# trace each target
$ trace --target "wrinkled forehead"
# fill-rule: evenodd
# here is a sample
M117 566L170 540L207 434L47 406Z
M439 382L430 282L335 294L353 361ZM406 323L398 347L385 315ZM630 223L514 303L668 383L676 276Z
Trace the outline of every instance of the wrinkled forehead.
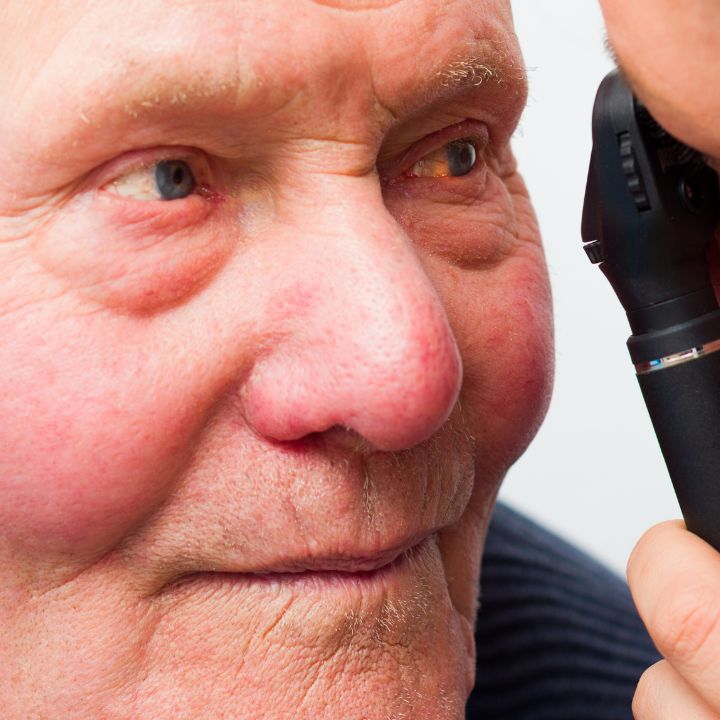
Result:
M91 80L97 76L111 74L139 82L154 80L158 90L180 70L196 78L198 93L206 81L220 86L239 82L248 85L255 78L293 92L310 70L336 73L374 71L375 80L392 85L419 85L435 69L454 62L458 71L464 62L493 68L517 64L509 3L504 0L173 0L116 3L112 0L61 0L51 3L40 0L5 0L0 28L0 54L5 69L2 88L7 90L13 76L18 76L17 85L43 74L48 67L65 80Z

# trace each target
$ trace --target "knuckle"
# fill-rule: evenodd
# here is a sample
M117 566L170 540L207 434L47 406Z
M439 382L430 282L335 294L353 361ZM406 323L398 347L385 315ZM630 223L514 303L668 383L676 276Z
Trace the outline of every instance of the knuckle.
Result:
M697 664L698 657L716 635L716 629L720 620L720 608L716 599L704 588L689 588L677 593L665 603L661 604L655 628L654 638L661 652L675 661L685 664ZM711 652L711 656L717 655Z

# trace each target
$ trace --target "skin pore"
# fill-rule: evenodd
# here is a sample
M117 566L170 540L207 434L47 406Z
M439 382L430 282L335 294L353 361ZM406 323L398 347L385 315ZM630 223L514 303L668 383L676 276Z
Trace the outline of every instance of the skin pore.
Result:
M536 222L508 144L525 102L525 76L506 0L405 0L357 3L268 0L264 2L56 2L10 0L0 30L0 99L5 107L0 138L6 172L0 178L0 539L1 686L4 718L296 718L461 719L474 676L472 626L477 606L481 549L499 482L535 432L548 404L552 359L549 289ZM196 183L190 195L166 201L153 197L158 162L181 161ZM429 172L452 142L476 161L463 176Z

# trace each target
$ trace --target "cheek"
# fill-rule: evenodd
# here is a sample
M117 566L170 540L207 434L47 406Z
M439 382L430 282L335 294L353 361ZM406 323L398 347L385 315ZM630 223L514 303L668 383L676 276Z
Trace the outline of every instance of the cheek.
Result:
M525 449L536 433L547 411L552 389L554 366L553 328L550 291L544 264L540 266L528 261L519 261L505 279L508 285L503 294L507 301L505 324L499 323L497 329L489 334L487 341L499 388L489 407L489 412L502 420L502 431L508 440L509 463L514 462ZM501 312L506 303L498 302L497 312ZM493 353L492 348L497 348L499 352Z
M463 357L464 383L461 399L464 411L480 444L481 461L488 464L487 469L503 472L519 457L535 434L547 410L551 393L554 361L553 350L553 333L550 290L542 250L534 243L501 262L497 267L483 271L445 270L442 284L446 307Z
M129 313L145 314L156 313L197 293L221 267L230 255L232 234L222 231L216 217L219 211L198 197L182 201L179 212L175 203L162 204L163 210L156 209L157 202L128 207L112 200L78 201L79 207L64 210L51 226L36 233L31 244L34 260L45 270L66 286L72 287L81 296L101 306Z
M103 312L80 319L70 309L64 309L65 321L59 312L53 319L39 310L13 322L8 318L0 319L0 330L7 341L0 350L0 522L5 538L33 552L75 553L88 557L105 551L132 528L168 494L170 482L189 438L188 405L182 389L182 378L168 376L173 372L153 360L148 329L143 344L137 336L137 326L127 319L110 322ZM178 387L174 393L165 391L173 379ZM147 346L148 353L131 350Z

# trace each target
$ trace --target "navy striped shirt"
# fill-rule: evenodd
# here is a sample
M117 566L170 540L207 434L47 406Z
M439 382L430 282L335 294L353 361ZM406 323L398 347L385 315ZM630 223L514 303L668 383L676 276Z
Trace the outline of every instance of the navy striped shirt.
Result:
M477 683L467 705L466 718L474 720L632 720L631 703L637 681L644 670L660 658L636 612L625 582L588 556L500 503L494 513L483 559L481 604L475 636L477 648Z

